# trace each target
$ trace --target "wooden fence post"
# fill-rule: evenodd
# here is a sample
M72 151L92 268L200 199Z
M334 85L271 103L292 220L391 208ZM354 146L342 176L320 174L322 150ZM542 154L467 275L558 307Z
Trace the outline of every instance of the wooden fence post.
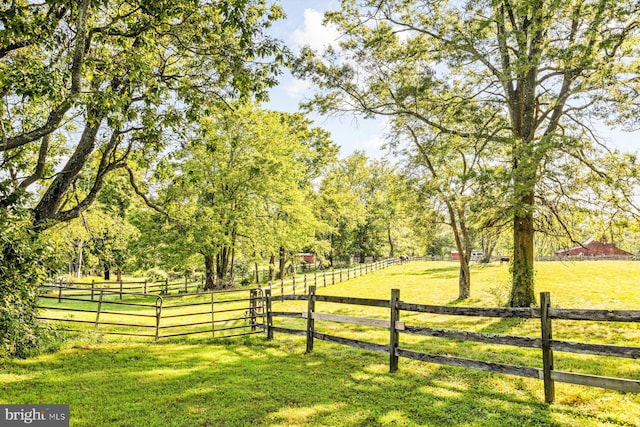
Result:
M187 276L185 273L185 294L188 293L188 287Z
M302 293L306 294L307 292L307 276L308 275L304 274L304 292Z
M212 338L215 338L215 323L214 312L215 314L214 305L214 292L213 288L210 289L211 299L211 318L212 334Z
M63 285L61 280L60 279L58 286L59 286L58 293L58 301L60 304L62 297L62 285ZM55 284L55 281L54 282Z
M554 381L551 377L551 373L553 370L553 352L550 348L550 342L552 338L552 322L549 317L550 299L550 292L542 292L540 295L540 304L542 343L543 373L545 400L546 403L553 403L555 396L555 386Z
M120 290L119 295L121 301L123 297L123 295L122 297L123 291L123 283L121 279L120 281L120 285L119 283L120 287L119 285Z
M400 289L391 289L390 306L390 325L389 329L390 333L389 350L389 371L392 373L398 371L398 357L396 354L396 349L398 348L399 334L396 328L396 323L399 319L399 314L398 305L400 294Z
M314 339L314 322L313 315L315 308L315 294L316 290L315 286L311 286L309 290L308 300L307 321L307 332L306 349L306 353L309 353L313 351Z
M97 310L95 323L94 330L97 330L99 324L99 320L103 298L103 290L101 289L100 291L98 305Z
M256 308L257 292L255 289L251 289L250 292L250 323L251 331L255 331L256 327Z
M265 289L265 299L267 322L266 320L267 326L267 340L273 340L273 323L272 308L271 293L271 289Z
M156 322L155 339L156 343L158 341L160 336L159 333L160 323L161 319L162 305L162 301L163 303L162 297L158 296L156 299Z
M91 301L94 301L95 283L95 279L92 279L91 290Z
M145 278L143 285L143 292L146 296L147 292L147 279Z

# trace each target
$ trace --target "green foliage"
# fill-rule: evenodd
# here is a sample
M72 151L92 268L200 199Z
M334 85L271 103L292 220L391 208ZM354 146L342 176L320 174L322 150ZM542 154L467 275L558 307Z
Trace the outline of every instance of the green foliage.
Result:
M631 426L640 424L640 395L558 383L556 404L544 404L542 381L402 359L397 373L388 374L388 355L316 340L314 352L305 355L304 338L275 332L274 342L258 337L224 340L207 338L138 343L106 336L92 341L83 336L55 354L24 360L0 359L0 376L4 382L0 402L26 404L39 400L61 400L73 406L71 425L98 427L118 424L184 426L189 425L249 426L295 425L300 426L424 426L461 425L477 427L566 426L601 427L605 425ZM637 265L630 262L538 263L538 287L551 293L553 307L616 309L637 309L640 299L637 287ZM390 268L337 286L320 289L321 294L388 299L390 288L400 288L402 301L446 305L456 298L457 264L448 262L423 263L418 262ZM401 334L402 347L431 353L519 365L540 363L539 350ZM456 329L487 333L539 337L539 319L472 319L465 316L440 316L413 313L402 317L408 325L427 325L434 328ZM579 322L584 328L576 332L576 322L554 322L554 338L561 340L638 346L640 335L638 325L603 322ZM637 360L556 352L554 369L638 379ZM493 285L509 281L508 266L474 265L476 284L469 305L494 307ZM369 342L388 343L388 330L317 320L314 327L326 333ZM317 312L387 319L388 309L316 302ZM307 305L302 300L276 304L276 310L304 311ZM304 328L304 319L275 318L276 325Z
M145 277L150 281L160 281L165 280L169 277L168 276L167 272L160 268L156 267L149 269L145 272Z
M34 233L29 231L30 220L26 211L9 211L0 208L0 355L24 357L37 353L50 338L50 333L36 318L38 287L47 274L47 267L50 263L52 255L49 248Z
M304 48L296 63L295 73L314 82L319 92L309 104L322 112L356 112L366 117L385 116L395 125L394 136L401 141L415 139L432 160L439 179L432 186L457 214L454 222L461 223L468 201L476 186L462 190L462 183L486 183L489 176L496 177L497 190L483 193L496 198L487 212L503 224L507 217L514 226L514 293L527 293L523 305L532 303L533 276L527 271L533 267L534 231L568 234L564 216L567 199L577 204L594 194L603 195L607 205L637 208L628 196L638 190L636 161L631 168L604 169L603 164L629 164L617 154L610 157L593 128L593 117L614 125L631 125L631 117L638 114L638 69L640 26L637 2L631 0L573 1L424 2L415 0L365 1L342 0L340 10L326 13L326 20L341 31L340 48L317 52ZM592 171L574 199L560 176L566 171L582 172L583 167ZM477 169L477 153L490 170ZM616 184L629 181L623 177L632 177L633 186ZM454 200L444 196L455 188ZM407 130L412 136L401 138Z
M325 132L313 127L311 122L300 114L288 114L268 111L249 105L212 112L191 130L196 136L178 152L156 166L154 178L158 191L157 203L162 205L166 215L141 210L135 213L134 223L143 231L143 239L156 241L153 249L146 248L147 257L159 252L163 257L185 260L197 254L204 257L207 274L207 286L212 286L213 280L230 282L233 269L232 263L241 257L254 262L278 253L281 247L288 251L298 251L313 243L317 228L322 227L313 212L312 182L335 156L336 148Z
M266 33L272 21L284 18L283 9L264 0L243 0L223 2L195 2L188 0L168 0L157 4L146 1L113 0L98 2L83 0L69 5L64 2L13 2L0 5L0 98L3 169L8 171L13 188L0 202L10 205L15 195L37 182L41 187L34 207L34 221L40 229L75 218L95 201L108 175L115 170L140 165L147 167L167 152L169 142L189 139L186 124L196 121L208 111L232 102L264 99L287 55L287 49ZM72 115L79 118L80 129L71 129ZM84 179L86 185L78 190L77 184Z

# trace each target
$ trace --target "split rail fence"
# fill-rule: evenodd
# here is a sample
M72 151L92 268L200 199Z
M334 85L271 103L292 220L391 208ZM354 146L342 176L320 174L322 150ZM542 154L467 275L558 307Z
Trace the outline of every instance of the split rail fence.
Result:
M172 294L196 294L203 291L204 285L202 276L187 278L169 281L169 279L154 281L145 280L139 281L93 281L89 283L79 283L55 281L42 287L45 292L56 292L61 302L66 295L76 298L88 297L92 301L97 301L100 291L118 295L122 301L124 295L129 294L159 295L164 296ZM289 294L308 294L308 287L312 285L317 287L333 285L383 269L393 265L410 261L428 259L423 257L405 258L390 258L370 263L356 265L348 268L319 271L267 283L263 288L270 289L272 296Z
M246 288L215 291L203 291L201 286L188 281L172 284L167 281L153 282L95 282L85 285L65 283L49 284L42 287L39 303L40 312L39 319L49 322L55 330L71 332L98 332L104 334L144 337L156 339L192 335L210 334L214 337L227 337L261 333L265 331L264 291L282 298L287 294L296 295L307 294L311 286L323 286L334 285L406 261L395 258L338 270L328 271L268 284L266 288Z
M585 343L554 340L552 334L552 324L554 320L596 321L609 322L640 322L640 310L586 310L557 308L551 307L550 293L540 293L541 308L480 308L443 306L416 304L401 301L399 290L393 289L389 300L335 296L317 295L315 287L310 287L308 295L286 295L274 298L267 289L265 293L267 338L272 339L275 332L306 336L306 352L313 352L315 339L327 341L373 351L389 354L389 369L391 373L398 370L400 357L432 363L473 369L542 380L544 384L545 402L552 403L555 397L555 382L569 383L635 393L640 392L640 381L560 371L554 369L554 351L603 356L610 356L635 359L640 358L640 347ZM409 334L491 344L505 345L541 350L542 369L528 366L517 366L450 356L430 354L403 348L400 343L400 334ZM540 319L540 338L536 338L433 328L407 324L401 320L401 312L428 313L443 315L500 318ZM315 321L337 322L385 328L389 330L388 345L383 345L316 332ZM318 312L315 307L318 302L334 303L384 308L389 309L388 320L347 316ZM277 312L272 309L273 301L288 300L307 301L307 312ZM306 330L274 326L273 317L306 318Z

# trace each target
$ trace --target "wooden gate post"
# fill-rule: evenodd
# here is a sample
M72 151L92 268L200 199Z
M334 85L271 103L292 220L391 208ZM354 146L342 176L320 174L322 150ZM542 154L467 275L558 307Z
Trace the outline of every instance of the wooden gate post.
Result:
M543 373L545 400L546 403L553 403L555 396L555 386L554 381L551 377L551 373L553 370L553 352L550 347L550 342L552 339L552 322L549 316L550 300L550 292L542 292L540 295L540 304L542 343Z
M390 322L389 329L390 333L389 350L389 371L392 373L398 371L398 357L396 354L396 349L398 348L399 334L396 328L396 323L399 319L399 314L398 305L400 293L400 289L391 289L390 306Z
M102 306L103 298L103 290L101 289L100 291L98 305L97 310L95 323L94 330L97 330L99 324L99 320Z
M62 295L62 282L59 282L58 287L58 303L62 302L61 301ZM55 281L54 282L55 284Z
M256 289L251 289L250 292L250 323L251 331L255 331L256 329L256 317L257 313L256 309L257 301L257 293Z
M155 339L156 343L158 341L160 336L159 333L161 317L162 308L162 304L163 302L162 297L158 296L156 299L156 322Z
M265 289L265 298L267 331L267 340L273 340L273 323L272 308L271 293L271 289Z
M213 286L210 290L211 300L211 318L212 334L212 338L215 338L215 317L214 298L214 291Z
M309 353L313 351L314 339L314 323L313 314L315 310L315 299L316 287L312 285L309 290L308 300L307 321L307 332L306 349L306 353Z

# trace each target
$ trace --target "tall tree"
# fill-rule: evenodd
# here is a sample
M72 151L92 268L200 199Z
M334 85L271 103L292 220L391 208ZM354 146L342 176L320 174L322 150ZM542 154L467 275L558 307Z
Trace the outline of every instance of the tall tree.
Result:
M263 97L274 80L283 52L279 44L266 35L266 30L272 21L283 16L281 9L262 0L238 0L219 2L176 0L157 2L142 0L77 1L54 1L41 2L8 2L0 6L0 132L1 178L12 190L0 199L1 206L13 206L22 194L38 185L38 200L32 205L33 223L39 229L78 217L96 198L108 173L116 169L128 167L129 162L152 163L154 156L165 151L169 142L181 137L186 122L196 118L210 106L243 97ZM90 171L92 186L81 198L72 197L74 183L86 168ZM100 160L91 165L90 160L96 152Z
M591 119L598 118L609 123L624 122L637 114L640 19L640 3L630 0L567 0L479 1L343 0L341 11L328 13L325 18L343 32L340 50L331 49L320 59L308 49L302 52L297 75L310 78L324 91L315 100L321 109L357 111L366 115L409 116L432 128L433 132L471 139L485 139L495 145L503 157L496 160L508 165L510 188L509 212L513 226L513 250L511 306L528 306L535 303L534 286L534 223L539 202L535 194L545 170L566 155L592 166L584 151L598 143ZM482 108L482 115L470 114L469 107ZM480 126L469 126L469 119Z
M226 286L232 282L234 259L237 250L245 248L245 255L252 256L256 252L273 253L276 247L291 248L290 244L304 245L315 236L315 219L312 212L305 203L307 175L315 161L320 162L318 147L330 144L325 133L301 129L311 123L286 114L261 110L250 105L232 110L223 110L204 119L194 139L172 159L158 166L157 175L167 186L160 191L158 203L163 204L170 218L165 225L170 246L187 255L197 251L203 256L206 270L207 288Z

